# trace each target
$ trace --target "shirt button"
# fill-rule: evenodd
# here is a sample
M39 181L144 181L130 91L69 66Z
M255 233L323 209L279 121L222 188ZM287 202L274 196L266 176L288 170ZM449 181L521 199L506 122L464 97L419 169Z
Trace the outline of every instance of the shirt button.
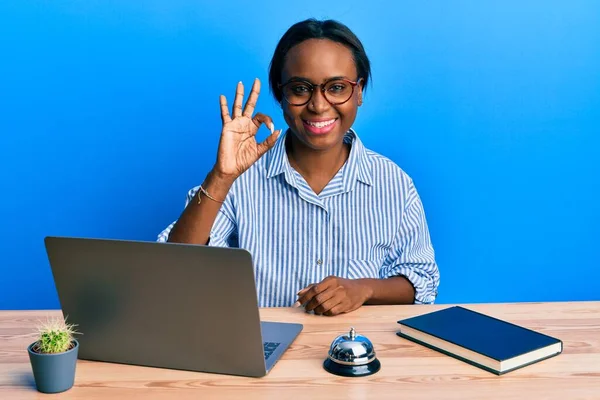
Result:
M322 259L318 259L317 262L318 265L322 265L323 262Z

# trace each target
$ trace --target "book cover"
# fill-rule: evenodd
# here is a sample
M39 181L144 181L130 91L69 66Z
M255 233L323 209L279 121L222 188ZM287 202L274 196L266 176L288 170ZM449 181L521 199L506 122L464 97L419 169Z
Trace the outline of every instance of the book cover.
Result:
M558 339L534 331L460 306L454 306L445 309L398 321L400 328L398 335L497 374L502 374L562 353L562 342Z

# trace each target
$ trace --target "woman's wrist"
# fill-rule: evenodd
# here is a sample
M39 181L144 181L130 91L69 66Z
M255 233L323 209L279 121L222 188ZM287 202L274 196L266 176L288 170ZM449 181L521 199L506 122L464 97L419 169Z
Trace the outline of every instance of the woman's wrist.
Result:
M236 178L232 176L223 174L214 169L207 175L205 180L201 185L204 190L210 194L210 196L223 202L228 193Z
M358 283L361 296L364 299L363 304L367 304L372 298L374 293L373 280L371 279L366 278L356 279L356 283Z

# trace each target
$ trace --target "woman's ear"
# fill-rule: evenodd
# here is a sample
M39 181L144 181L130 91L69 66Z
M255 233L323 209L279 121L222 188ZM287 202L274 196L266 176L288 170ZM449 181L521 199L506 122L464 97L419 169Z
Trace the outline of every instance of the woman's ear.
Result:
M361 78L357 86L358 90L358 105L361 106L363 102L363 92L364 80Z

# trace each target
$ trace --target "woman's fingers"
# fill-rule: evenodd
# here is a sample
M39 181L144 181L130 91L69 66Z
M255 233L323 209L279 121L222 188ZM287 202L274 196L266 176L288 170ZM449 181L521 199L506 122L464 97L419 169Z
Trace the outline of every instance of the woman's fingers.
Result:
M315 296L306 304L305 309L307 311L315 310L315 312L320 314L330 309L339 303L341 300L336 296L342 287L331 287ZM323 305L329 301L328 307L324 309Z
M258 150L259 158L263 155L270 149L274 146L281 132L281 130L276 130L278 131L275 131L270 135L261 143L257 145Z
M281 130L275 131L273 122L271 117L267 115L261 113L257 113L252 119L253 122L257 129L254 133L254 136L258 130L261 124L265 124L272 133L261 143L257 144L258 156L260 157L270 149L276 142Z
M322 303L314 309L315 314L326 315L333 315L331 312L334 307L339 306L343 303L343 297L337 297L335 296Z
M256 77L253 84L250 95L246 103L243 113L244 116L251 118L254 112L260 92L261 85L260 80Z
M221 117L223 124L227 123L231 121L231 117L230 117L228 108L227 101L224 95L220 95L220 99Z
M261 87L260 80L256 78L253 84L250 95L242 111L242 106L244 95L244 87L241 81L237 84L231 117L229 114L226 98L222 95L220 96L221 116L223 123L227 123L233 119L243 116L250 118L252 118L252 114L254 113ZM269 117L269 123L261 121L268 124L267 125L273 134L274 129L272 123ZM256 123L258 120L253 119ZM258 127L261 124L257 124Z
M257 113L252 119L253 122L257 129L261 127L259 126L264 123L273 134L274 131L274 125L272 119L272 118L267 115L261 113Z
M233 118L236 118L242 116L242 105L244 94L244 87L242 82L240 81L237 86L236 91L236 93L234 101L232 113L233 113Z

